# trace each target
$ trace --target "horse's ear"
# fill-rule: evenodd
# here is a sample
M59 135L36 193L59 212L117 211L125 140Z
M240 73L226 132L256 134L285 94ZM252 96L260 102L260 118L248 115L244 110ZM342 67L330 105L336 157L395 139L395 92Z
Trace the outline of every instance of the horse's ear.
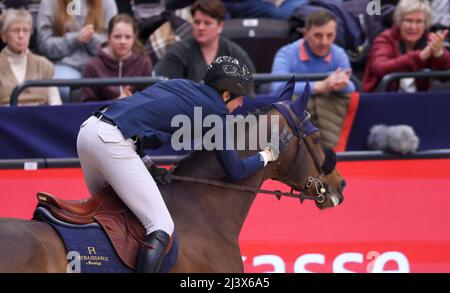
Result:
M293 95L295 86L295 76L292 76L287 83L286 83L284 88L280 95L278 100L281 101L290 101Z
M306 110L306 106L308 102L310 94L310 87L309 80L306 80L306 84L304 88L304 90L302 96L297 99L293 105L293 109L294 108L297 115L302 113Z

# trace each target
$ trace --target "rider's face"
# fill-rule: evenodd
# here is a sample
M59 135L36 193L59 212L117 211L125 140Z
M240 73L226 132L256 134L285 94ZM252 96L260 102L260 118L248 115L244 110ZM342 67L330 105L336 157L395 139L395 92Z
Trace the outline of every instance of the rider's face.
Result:
M232 113L234 110L243 105L243 96L240 96L227 103L226 106L229 111L229 113ZM230 98L231 94L229 91L225 91L222 96L224 101L225 102Z

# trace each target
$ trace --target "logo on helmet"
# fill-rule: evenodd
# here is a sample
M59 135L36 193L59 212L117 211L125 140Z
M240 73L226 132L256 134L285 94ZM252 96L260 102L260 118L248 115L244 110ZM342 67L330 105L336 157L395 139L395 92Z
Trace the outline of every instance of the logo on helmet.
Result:
M216 58L213 63L222 64L220 63L227 62L233 63L237 65L241 64L240 63L239 60L236 59L232 57L228 56L220 56Z
M240 74L238 72L239 70L237 66L233 65L223 65L222 67L225 73L232 75L236 75Z

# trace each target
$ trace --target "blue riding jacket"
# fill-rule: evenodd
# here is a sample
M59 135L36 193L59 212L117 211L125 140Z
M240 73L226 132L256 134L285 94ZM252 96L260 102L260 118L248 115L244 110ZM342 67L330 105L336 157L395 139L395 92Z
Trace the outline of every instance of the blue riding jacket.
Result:
M202 83L198 83L189 80L175 79L161 82L154 85L123 99L115 100L103 115L114 121L126 139L134 136L138 136L152 142L153 148L157 148L171 139L172 134L179 129L171 126L172 118L178 115L186 115L194 125L194 107L201 107L203 117L214 114L222 116L225 128L225 115L229 114L228 110L218 92L214 89ZM241 159L236 150L215 150L216 157L227 175L233 182L244 178L264 167L264 162L260 153Z

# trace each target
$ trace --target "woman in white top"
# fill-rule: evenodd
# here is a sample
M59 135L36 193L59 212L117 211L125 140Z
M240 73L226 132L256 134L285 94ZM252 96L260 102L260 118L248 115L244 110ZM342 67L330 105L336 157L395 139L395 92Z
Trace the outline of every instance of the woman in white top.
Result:
M53 79L54 73L54 65L44 57L36 55L30 52L28 48L33 26L31 13L24 9L17 10L13 9L8 9L1 15L1 37L6 46L0 53L0 69L2 76L0 80L0 104L5 105L9 104L12 91L18 84L22 83L26 80L32 80ZM58 89L54 88L29 88L22 92L19 98L19 105L58 105L62 104Z

